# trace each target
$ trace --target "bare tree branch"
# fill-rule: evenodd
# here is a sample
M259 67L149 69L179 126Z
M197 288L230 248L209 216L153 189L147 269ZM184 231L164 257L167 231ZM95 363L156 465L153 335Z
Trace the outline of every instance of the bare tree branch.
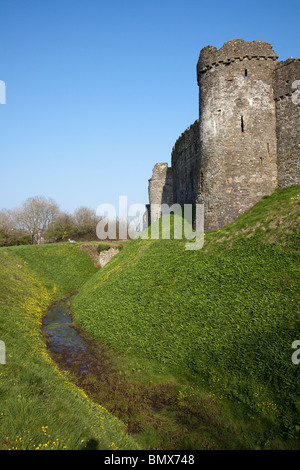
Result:
M30 233L32 238L32 243L36 242L40 243L42 235L50 224L54 221L55 217L59 214L59 208L55 201L51 198L47 200L45 197L37 196L26 199L21 208L16 210L16 214L18 225L23 229Z

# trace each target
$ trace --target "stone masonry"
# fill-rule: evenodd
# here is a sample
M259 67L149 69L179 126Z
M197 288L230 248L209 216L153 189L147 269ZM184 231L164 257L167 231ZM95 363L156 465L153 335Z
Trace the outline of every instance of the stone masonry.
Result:
M295 89L297 85L296 80L300 86L300 59L291 58L283 62L280 62L275 70L274 92L274 96L276 107L277 122L276 123L278 163L278 185L282 187L300 183L300 160L299 156L300 150L300 94Z
M205 231L216 230L233 221L265 195L271 194L276 188L300 183L299 155L300 151L300 98L296 87L300 84L300 60L291 58L284 62L278 62L278 58L271 45L262 41L246 42L242 39L228 41L218 50L214 47L208 46L201 50L197 67L197 79L199 87L199 118L177 140L172 150L171 167L166 163L156 164L149 182L149 204L178 204L204 203ZM161 216L158 209L155 219Z
M171 156L173 180L173 200L180 204L195 202L197 195L197 187L198 185L197 176L199 172L199 160L197 157L199 154L199 119L182 134L173 147Z
M150 178L148 187L150 206L151 214L148 218L148 222L153 222L158 219L161 215L161 211L160 206L164 203L172 206L173 198L173 173L171 168L169 168L167 163L157 163L154 167L152 177Z

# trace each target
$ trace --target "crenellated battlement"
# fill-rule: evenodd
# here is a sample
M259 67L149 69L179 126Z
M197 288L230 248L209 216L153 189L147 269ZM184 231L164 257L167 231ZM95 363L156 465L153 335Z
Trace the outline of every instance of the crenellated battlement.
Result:
M277 63L278 57L269 43L262 41L245 42L242 38L235 40L231 40L227 42L218 50L212 46L207 46L201 50L197 66L197 72L198 86L200 75L215 67L221 66L225 67L235 62L252 61L263 61L270 60Z
M197 119L194 123L185 130L176 141L172 149L171 157L172 165L175 163L178 157L181 153L181 152L185 151L189 148L194 146L195 148L195 142L197 141L199 132L199 120ZM196 149L192 149L192 151L194 150Z

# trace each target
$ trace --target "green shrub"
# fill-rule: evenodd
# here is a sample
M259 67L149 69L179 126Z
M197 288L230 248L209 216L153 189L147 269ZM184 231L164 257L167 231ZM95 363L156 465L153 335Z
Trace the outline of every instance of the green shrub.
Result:
M108 242L103 242L99 244L97 248L98 253L101 253L99 252L107 250L112 247L116 248L120 251L122 250L124 246L122 243Z
M4 234L3 231L0 231L0 247L9 246L14 246L27 245L31 244L31 236L25 234L21 232L20 233L16 233Z

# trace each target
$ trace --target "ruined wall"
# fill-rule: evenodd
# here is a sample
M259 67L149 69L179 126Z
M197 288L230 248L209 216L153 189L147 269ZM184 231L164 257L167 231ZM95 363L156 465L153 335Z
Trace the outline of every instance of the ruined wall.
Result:
M279 63L275 71L274 90L274 97L276 105L276 115L277 121L276 125L278 154L278 186L283 187L295 184L300 184L300 94L295 94L297 84L296 80L300 86L300 60L291 58L287 60Z
M200 160L199 155L199 120L196 120L178 139L173 147L171 156L173 176L173 201L182 205L185 204L191 204L195 202L197 193L199 169L199 164Z
M151 215L150 216L151 224L161 216L161 204L173 205L173 182L172 169L168 167L168 163L157 163L154 167L152 176L149 180L148 190L149 194L150 208Z
M277 185L275 104L273 97L273 75L277 61L277 57L270 44L261 41L245 42L241 39L229 41L219 50L211 46L202 49L197 66L197 74L199 89L200 151L201 165L200 183L198 189L199 197L205 203L205 231L218 229L231 222L260 199L264 195L272 193Z

